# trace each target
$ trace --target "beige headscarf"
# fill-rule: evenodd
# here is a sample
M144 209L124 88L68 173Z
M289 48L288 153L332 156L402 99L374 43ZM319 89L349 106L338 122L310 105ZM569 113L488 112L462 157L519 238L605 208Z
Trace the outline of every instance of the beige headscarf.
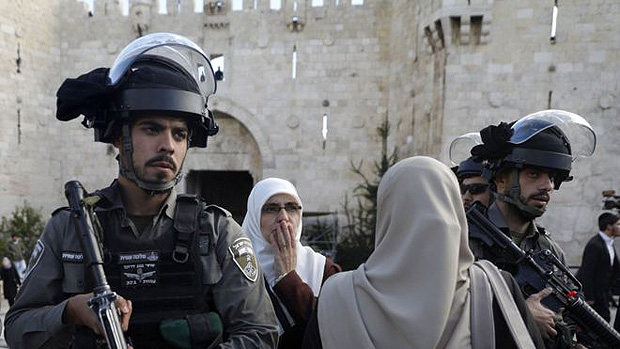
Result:
M323 348L471 348L470 319L469 268L475 260L468 247L467 224L456 178L450 169L436 160L426 157L413 157L401 161L386 172L379 186L375 249L367 261L356 270L337 274L329 278L324 285L319 298L318 319Z

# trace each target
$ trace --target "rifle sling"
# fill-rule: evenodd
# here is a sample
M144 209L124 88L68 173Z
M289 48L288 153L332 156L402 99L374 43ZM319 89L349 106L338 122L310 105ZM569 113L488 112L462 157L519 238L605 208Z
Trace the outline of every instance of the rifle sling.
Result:
M471 288L471 340L472 348L481 348L479 349L495 348L495 334L492 305L493 299L493 293L490 285L482 269L475 264L474 267L470 268Z
M519 349L532 348L536 348L518 309L511 296L511 293L506 284L499 271L491 262L484 260L480 260L473 265L482 268L490 283L505 320L511 332L516 345Z

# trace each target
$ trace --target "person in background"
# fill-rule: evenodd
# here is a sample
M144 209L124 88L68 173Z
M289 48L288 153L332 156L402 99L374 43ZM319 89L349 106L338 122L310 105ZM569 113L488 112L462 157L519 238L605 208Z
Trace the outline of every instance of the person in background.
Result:
M4 257L2 260L2 269L0 269L0 277L3 282L3 288L4 298L8 300L9 306L12 306L16 297L18 288L21 284L21 280L19 275L14 265L8 257Z
M21 280L23 280L26 269L26 263L24 259L24 247L20 237L16 234L12 234L10 240L7 245L9 257L13 262Z
M489 262L476 262L468 246L468 227L456 177L447 166L434 159L426 157L413 157L401 161L389 169L380 181L377 197L377 217L375 249L367 261L356 270L339 273L327 280L321 291L316 311L308 325L303 348L471 348L494 347L501 348L532 347L543 348L543 343L514 279L507 273L501 272ZM503 291L490 290L491 278ZM499 309L499 304L514 310L508 314ZM522 330L518 335L510 329L517 327ZM482 268L486 277L480 278Z
M620 271L620 267L618 257L615 252L613 242L615 237L620 235L620 217L614 213L602 213L598 218L598 222L599 232L589 240L583 252L582 264L576 276L582 284L584 295L586 300L606 321L610 321L610 313L609 306L612 299L611 292L611 288Z
M488 180L483 175L483 165L479 162L474 161L470 154L472 147L483 143L479 132L470 132L459 136L452 140L449 149L449 157L452 163L458 165L451 168L458 178L465 211L469 210L472 204L477 201L487 208L493 202L494 198L491 192L492 189Z
M481 163L473 161L473 160L470 156L469 158L459 163L459 164L455 171L459 182L464 207L466 211L470 208L473 203L477 201L481 203L483 206L488 207L493 201L493 197L488 180L482 176L482 171L483 167Z
M330 276L340 271L341 267L324 256L301 244L300 240L302 229L302 202L294 186L286 180L277 178L268 178L257 183L249 195L246 215L241 228L251 239L266 280L266 287L272 300L280 326L280 341L279 348L300 348L307 322L314 309L319 292L324 281Z

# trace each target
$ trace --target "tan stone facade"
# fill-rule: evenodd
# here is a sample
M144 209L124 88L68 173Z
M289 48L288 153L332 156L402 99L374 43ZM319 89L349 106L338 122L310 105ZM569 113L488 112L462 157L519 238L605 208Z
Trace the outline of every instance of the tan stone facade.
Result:
M400 157L420 154L434 156L447 163L447 146L454 136L503 120L509 120L548 107L573 111L585 117L596 128L599 144L594 157L575 163L575 180L554 194L551 208L542 220L566 251L571 263L578 263L585 242L595 229L601 206L601 191L607 188L620 190L620 144L617 140L620 128L620 44L617 28L620 4L617 0L560 0L555 44L550 41L552 1L432 0L365 0L363 5L352 5L350 0L325 0L323 6L312 8L310 0L282 0L281 10L270 10L270 0L244 0L242 11L231 10L231 1L222 1L222 10L217 10L216 1L205 0L205 12L195 14L192 0L168 1L167 14L159 15L158 0L133 0L128 16L122 16L117 0L96 0L92 16L76 0L0 1L0 105L3 111L0 123L0 214L5 214L25 200L47 212L64 203L62 184L76 177L89 189L104 186L116 175L115 150L108 145L92 143L92 132L83 129L77 120L64 124L55 120L55 92L65 77L74 77L91 69L110 65L122 47L140 34L167 31L185 35L197 42L209 55L225 55L225 76L209 106L220 115L221 130L205 149L191 151L184 170L222 170L249 171L255 181L272 175L289 179L298 186L307 211L322 212L341 210L342 196L358 182L350 170L350 161L365 159L368 171L381 150L375 128L387 116L394 126L390 146L398 146ZM329 133L323 150L321 131L323 114L328 116ZM292 77L294 50L297 56L296 77Z

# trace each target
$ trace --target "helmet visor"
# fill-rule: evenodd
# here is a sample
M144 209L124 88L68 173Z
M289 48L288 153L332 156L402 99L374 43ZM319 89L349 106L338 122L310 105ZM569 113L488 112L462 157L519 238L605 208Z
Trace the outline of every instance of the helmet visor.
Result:
M569 141L573 160L579 157L585 157L593 155L596 145L596 135L590 124L582 117L573 113L561 110L544 110L526 116L520 119L512 126L513 134L509 142L513 144L522 144L534 136L547 129L556 126L565 134Z
M454 139L451 143L449 149L449 157L452 165L459 165L463 161L471 157L471 149L475 146L483 143L479 132L470 132L462 135Z
M200 47L190 40L182 36L170 33L155 33L147 35L135 40L123 49L118 56L109 71L108 76L108 85L115 86L121 82L122 78L134 62L142 55L147 54L151 56L160 56L171 60L177 63L193 77L200 89L201 93L206 101L211 94L215 93L216 87L213 71L209 60L206 55Z

